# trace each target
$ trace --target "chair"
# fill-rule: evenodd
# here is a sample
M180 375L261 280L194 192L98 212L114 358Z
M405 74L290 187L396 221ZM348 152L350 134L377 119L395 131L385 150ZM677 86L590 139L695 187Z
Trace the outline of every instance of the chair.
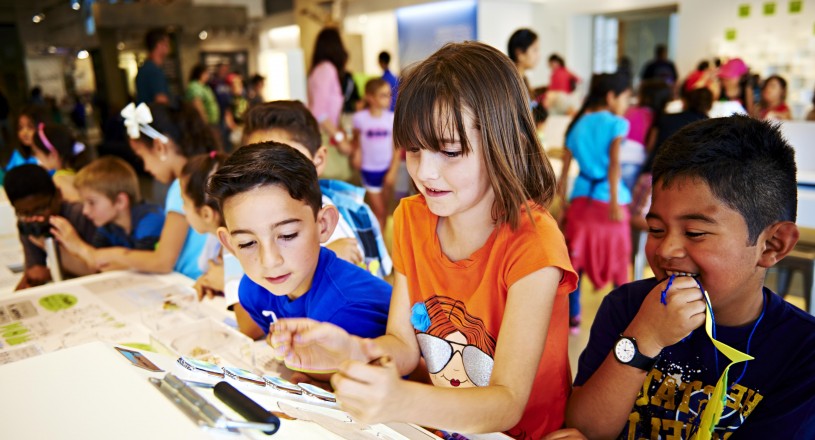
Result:
M801 237L798 243L792 251L783 259L774 266L777 268L777 290L778 294L785 298L789 292L789 288L791 277L795 271L800 271L803 277L803 295L805 302L805 308L811 314L815 315L815 285L813 285L813 274L815 274L815 229L809 228L800 228L801 233Z

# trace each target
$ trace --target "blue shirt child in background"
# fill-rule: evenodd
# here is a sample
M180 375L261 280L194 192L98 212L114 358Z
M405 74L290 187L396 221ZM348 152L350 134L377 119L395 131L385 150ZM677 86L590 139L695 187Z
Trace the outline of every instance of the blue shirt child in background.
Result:
M138 179L135 171L125 160L112 156L104 156L83 167L76 176L74 182L82 202L82 212L98 228L91 242L83 241L73 230L71 224L58 217L52 219L55 235L69 252L78 256L92 267L96 267L95 249L110 247L122 247L130 249L147 250L154 250L160 237L165 217L159 206L145 203L141 199Z

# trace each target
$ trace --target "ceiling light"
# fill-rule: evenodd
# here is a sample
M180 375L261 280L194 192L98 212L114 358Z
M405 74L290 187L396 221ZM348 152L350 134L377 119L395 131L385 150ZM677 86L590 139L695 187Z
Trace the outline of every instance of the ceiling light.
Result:
M87 59L89 56L89 54L87 50L80 50L77 54L77 58L81 60Z
M199 39L202 40L206 40L208 36L208 34L206 30L202 30L198 35Z
M81 5L78 1L74 1L71 5L71 8L76 11L80 10L81 6Z
M116 47L118 48L116 49L120 51L124 50L125 46L125 43L123 42L119 42Z
M41 23L45 18L45 14L43 13L37 13L39 14L35 14L32 18L32 22L36 24Z

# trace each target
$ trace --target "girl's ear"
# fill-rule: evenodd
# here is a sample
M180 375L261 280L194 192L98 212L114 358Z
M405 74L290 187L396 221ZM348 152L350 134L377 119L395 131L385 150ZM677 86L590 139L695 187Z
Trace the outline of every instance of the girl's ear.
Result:
M606 97L606 103L608 106L612 106L616 97L613 91L608 91Z
M204 206L199 209L199 214L208 224L221 225L221 220L220 215L218 211L207 205Z
M159 139L153 139L153 150L158 157L163 161L166 160L170 150L170 146L166 143L163 142Z

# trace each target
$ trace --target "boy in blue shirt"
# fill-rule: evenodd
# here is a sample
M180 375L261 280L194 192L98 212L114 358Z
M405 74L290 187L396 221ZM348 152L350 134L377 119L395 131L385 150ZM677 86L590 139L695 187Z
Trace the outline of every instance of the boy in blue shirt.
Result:
M589 438L675 438L722 439L815 438L815 318L791 305L764 286L766 271L790 252L800 236L795 222L797 205L796 168L793 149L785 142L776 125L742 116L699 121L683 128L664 143L653 165L653 201L646 219L650 230L645 252L656 277L627 284L606 295L596 316L587 347L582 354L567 411L567 425L578 428ZM729 359L715 345L712 338L750 356L746 362L735 363L724 375ZM714 398L714 391L721 377L722 400ZM710 311L702 291L709 292Z
M343 181L322 179L319 184L322 192L323 205L334 205L340 213L338 224L334 232L324 245L335 252L342 259L364 267L371 273L381 278L390 274L392 270L392 261L389 255L381 232L385 225L380 225L370 208L364 201L365 189L355 186ZM244 144L272 141L287 144L303 154L313 162L317 170L317 176L321 175L327 163L327 148L321 144L321 136L318 123L306 106L302 102L279 100L258 105L247 112L244 133Z
M304 155L284 144L268 142L243 147L236 151L210 179L207 190L208 195L218 202L225 226L218 229L217 235L223 246L239 260L245 273L238 290L240 303L255 323L266 333L276 319L304 317L335 324L352 334L364 337L377 337L385 333L392 286L359 267L338 258L334 252L319 245L330 237L340 216L333 205L323 205L317 173L313 163Z
M120 247L139 250L154 250L159 240L165 219L162 209L158 206L141 201L138 178L132 167L122 159L111 156L105 156L94 161L81 169L75 178L74 184L82 202L82 212L98 228L91 242L85 241L75 233L70 223L59 217L51 217L54 234L67 251L79 257L92 267L96 267L95 249L109 247Z

